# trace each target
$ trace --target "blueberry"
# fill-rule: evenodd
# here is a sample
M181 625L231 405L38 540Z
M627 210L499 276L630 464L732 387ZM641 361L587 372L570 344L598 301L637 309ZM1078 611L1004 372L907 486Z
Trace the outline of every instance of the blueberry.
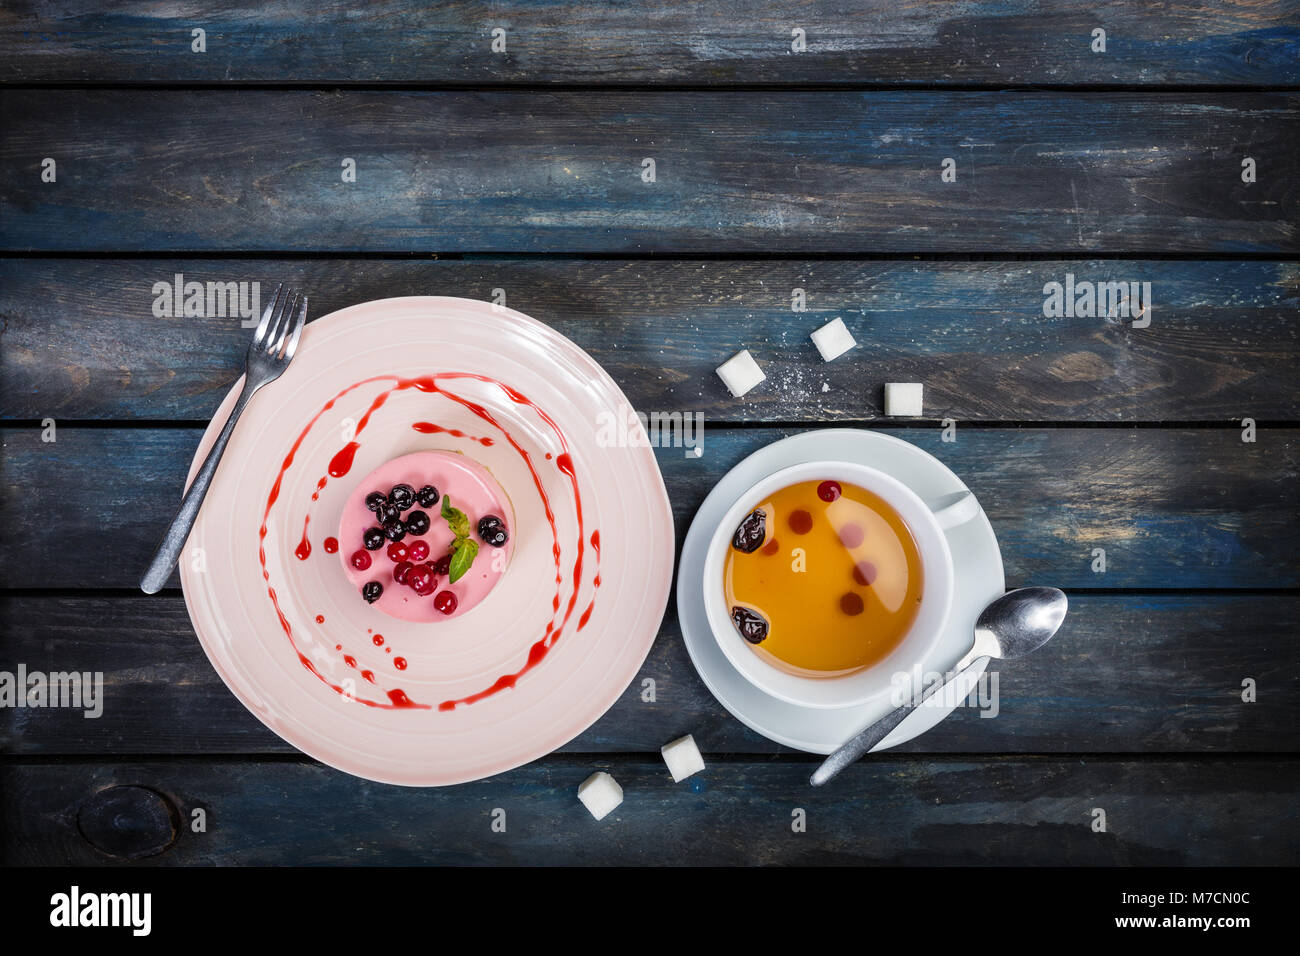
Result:
M494 547L502 547L508 539L507 531L500 517L489 514L480 519L477 528L480 538L487 544Z
M383 535L387 537L390 541L397 542L402 540L406 535L406 529L404 523L399 519L392 519L384 523L383 528Z
M386 501L379 505L375 512L377 521L382 525L385 522L400 518L401 510L394 504L390 501Z
M379 528L373 527L366 530L363 534L363 542L366 549L372 551L377 550L382 547L385 541L385 537L384 532Z
M438 503L440 495L435 486L427 485L420 489L416 496L418 503L423 507L428 508L432 507Z
M760 644L768 635L768 622L760 615L751 609L735 605L731 610L731 620L743 638L753 644Z
M371 511L377 513L381 507L387 503L387 498L381 493L376 491L371 493L366 496L365 501L366 507Z
M766 516L764 510L756 509L749 514L740 524L733 535L732 544L733 548L744 553L752 553L762 545L766 536L765 529Z
M430 527L430 520L428 515L422 511L412 511L407 517L405 521L405 527L407 532L412 535L422 535L428 531Z
M409 484L398 484L391 489L388 497L390 502L398 507L399 510L404 511L413 506L415 494L414 490Z
M377 581L372 581L365 584L362 588L362 596L367 602L372 604L379 599L383 591L383 587L381 583Z

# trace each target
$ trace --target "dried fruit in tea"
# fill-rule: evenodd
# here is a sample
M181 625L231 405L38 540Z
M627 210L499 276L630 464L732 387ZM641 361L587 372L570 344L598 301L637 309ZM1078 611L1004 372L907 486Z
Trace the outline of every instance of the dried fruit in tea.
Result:
M751 609L740 606L736 606L731 609L731 617L734 625L744 639L753 644L760 644L768 636L768 622L760 615Z
M743 519L737 528L733 536L732 543L733 548L746 554L752 553L762 545L766 536L766 515L762 509L753 511Z

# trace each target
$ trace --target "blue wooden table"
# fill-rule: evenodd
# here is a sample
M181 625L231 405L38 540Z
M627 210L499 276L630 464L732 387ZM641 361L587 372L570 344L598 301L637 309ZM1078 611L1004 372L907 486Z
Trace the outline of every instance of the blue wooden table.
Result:
M299 0L272 0L234 15L204 0L180 9L128 0L108 13L40 1L0 11L0 400L4 494L0 506L0 672L103 672L104 712L0 705L0 863L827 863L1276 864L1296 861L1300 780L1300 562L1296 558L1300 324L1300 10L1291 0L1064 3L726 3L367 3L361 16ZM258 723L221 684L194 637L177 583L152 598L134 590L207 421L239 369L248 333L232 309L174 315L154 287L180 282L285 281L310 291L315 316L368 299L424 293L493 298L551 324L601 361L638 409L704 413L705 455L658 451L681 537L708 489L740 458L778 437L828 424L886 430L939 456L977 492L1001 540L1008 587L1050 583L1070 592L1068 626L1042 653L1001 670L998 718L962 707L930 734L855 766L835 788L807 787L815 760L748 731L710 696L689 662L672 607L642 671L659 689L646 703L636 681L601 721L553 755L476 784L422 792L360 781L303 757ZM635 798L597 825L575 800L578 782L607 768ZM731 398L712 369L742 346L761 354L768 382L742 399ZM685 786L670 783L657 748L692 732L709 766ZM894 380L926 383L924 418L885 419L881 386ZM823 365L807 333L841 316L860 344L848 357ZM1149 290L1151 309L1136 321L1087 299L1122 284ZM491 829L496 807L511 815L507 833Z

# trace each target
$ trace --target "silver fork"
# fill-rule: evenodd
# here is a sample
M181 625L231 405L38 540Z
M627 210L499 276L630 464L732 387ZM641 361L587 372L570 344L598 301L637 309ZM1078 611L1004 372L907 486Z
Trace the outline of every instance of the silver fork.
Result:
M236 423L254 393L263 386L279 377L294 356L305 321L308 298L279 284L271 303L266 308L247 352L243 388L228 419L185 495L174 519L162 539L150 565L140 582L141 589L147 594L154 594L165 585L180 556Z

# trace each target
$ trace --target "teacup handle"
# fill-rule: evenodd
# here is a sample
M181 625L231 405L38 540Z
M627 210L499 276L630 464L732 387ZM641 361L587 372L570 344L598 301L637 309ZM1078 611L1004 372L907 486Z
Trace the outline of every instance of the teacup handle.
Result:
M980 514L982 510L975 496L968 491L962 498L940 509L933 511L933 515L940 528L945 531L965 523Z

